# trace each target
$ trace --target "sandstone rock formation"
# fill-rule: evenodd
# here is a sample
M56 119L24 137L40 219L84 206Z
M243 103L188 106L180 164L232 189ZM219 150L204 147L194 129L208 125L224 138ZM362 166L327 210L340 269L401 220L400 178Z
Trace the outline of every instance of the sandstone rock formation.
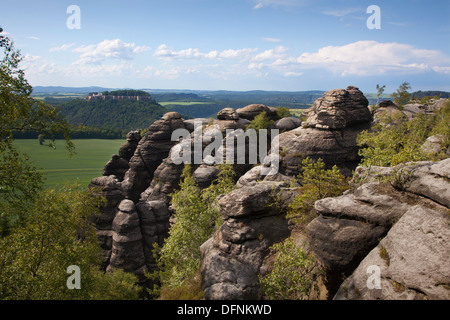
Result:
M295 117L287 117L276 121L274 124L274 128L278 129L281 131L279 132L289 131L297 128L301 126L302 125L302 121L299 119Z
M153 178L153 174L156 169L161 163L163 159L167 157L171 148L177 142L171 140L173 131L177 129L185 128L180 114L176 112L169 112L164 115L161 120L155 121L148 129L145 135L140 141L132 157L129 162L130 169L125 173L122 185L126 198L137 201L141 192L143 192L150 183Z
M301 163L304 158L309 157L316 160L320 157L327 165L331 166L336 164L344 174L350 175L360 161L356 139L357 135L363 130L370 128L372 119L372 115L368 108L368 101L357 87L349 86L347 90L337 89L326 92L323 97L318 99L311 108L304 112L308 117L301 127L279 134L280 160L280 172L289 176L300 174Z
M440 288L437 293L432 290L426 293L429 288L436 288L450 282L450 269L446 268L436 269L435 264L448 265L448 257L443 252L449 252L450 247L449 188L450 158L439 162L424 162L404 167L385 168L373 167L369 169L358 168L356 176L369 181L352 192L339 197L323 199L316 202L315 207L320 215L307 226L307 234L310 245L315 255L321 262L327 275L330 298L340 285L336 299L409 299L414 298L447 299L448 294ZM366 286L369 275L366 268L371 265L378 266L381 270L382 283L381 288L374 291ZM400 169L404 172L402 191L395 190L389 183L376 182L379 177L391 176ZM341 286L342 275L350 276ZM405 289L395 294L395 286ZM417 264L420 259L428 260ZM429 267L425 275L424 270Z
M275 243L281 241L288 236L290 232L287 221L273 203L274 197L277 193L281 194L281 203L286 206L292 201L295 192L282 187L283 183L276 183L264 182L256 185L237 189L223 196L219 201L222 216L225 222L216 233L216 234L201 246L202 260L201 272L202 276L202 285L206 299L215 300L229 300L258 299L260 295L260 289L258 285L258 276L261 266L270 246Z
M253 104L246 106L247 107L237 109L236 111L240 118L246 119L251 121L252 120L258 115L263 112L266 112L267 116L274 119L276 118L276 112L277 112L276 108L270 107L260 104Z

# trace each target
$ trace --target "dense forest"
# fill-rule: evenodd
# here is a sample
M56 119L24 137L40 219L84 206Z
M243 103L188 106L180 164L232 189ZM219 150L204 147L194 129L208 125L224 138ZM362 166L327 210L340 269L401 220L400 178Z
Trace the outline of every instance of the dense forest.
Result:
M97 128L105 133L121 131L123 135L132 130L145 129L152 123L157 120L169 110L163 107L154 101L113 100L99 100L87 101L83 99L74 99L60 105L61 112L67 121L73 125L80 125L92 128Z

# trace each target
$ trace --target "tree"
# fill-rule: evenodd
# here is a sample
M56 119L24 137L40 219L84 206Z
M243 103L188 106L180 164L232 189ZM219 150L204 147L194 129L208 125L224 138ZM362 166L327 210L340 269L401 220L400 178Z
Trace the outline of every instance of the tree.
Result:
M250 128L255 130L258 131L261 129L269 129L273 126L274 121L270 119L266 112L265 111L255 116L255 118L247 125L246 129L250 129Z
M385 85L381 86L378 83L376 87L377 91L377 106L380 101L380 99L384 91L386 86Z
M410 84L407 82L403 82L396 91L392 95L393 99L394 97L394 102L400 107L401 107L407 103L410 99L410 93L407 91L411 89L411 88Z
M97 240L93 224L89 221L98 213L98 207L103 199L93 197L87 190L83 191L77 186L67 186L62 190L56 190L52 189L41 192L36 200L28 206L21 209L27 211L27 222L24 226L14 229L9 236L0 238L0 299L29 300L104 299L138 299L139 288L134 284L138 281L134 275L118 272L112 275L103 273L99 269L102 255ZM71 290L66 286L68 277L67 268L74 265L80 268L80 278L81 290Z
M23 217L20 210L11 209L19 203L30 200L40 189L42 182L42 176L30 163L28 158L20 153L13 145L13 132L37 131L53 139L49 146L55 147L54 141L57 134L61 134L65 139L67 148L70 154L74 154L74 146L69 137L70 130L69 126L57 109L41 101L34 100L31 96L32 88L24 76L24 71L18 67L22 59L19 51L15 50L13 42L6 36L1 34L3 30L0 26L0 48L3 52L3 57L0 63L0 220L2 226L8 228L8 221L12 221L10 212L15 211L20 221ZM0 232L4 233L4 227Z
M201 261L200 247L213 233L221 223L217 200L217 196L229 192L235 187L234 176L232 165L226 164L219 165L219 173L217 178L208 188L200 190L195 181L191 173L191 166L186 163L181 178L180 189L173 193L171 203L175 211L175 222L171 229L163 247L159 249L158 265L160 270L157 273L163 289L174 289L178 288L191 279L199 270Z
M2 30L0 27L0 43L4 56L0 63L0 299L90 299L137 298L136 280L134 276L120 271L112 275L100 272L101 249L98 244L91 220L98 211L98 202L92 195L80 190L78 185L60 190L42 190L42 176L32 164L27 156L20 153L13 145L13 131L36 131L51 137L53 142L58 133L64 136L69 153L74 154L74 146L70 139L68 125L56 108L30 98L32 88L24 77L24 71L19 69L19 64L22 59L7 36L1 35ZM72 265L77 265L81 271L82 290L71 290L66 286L68 277L67 268Z
M323 198L336 196L340 195L349 188L346 177L341 174L337 166L335 165L330 169L326 169L325 163L319 158L316 162L309 158L307 158L302 161L302 172L298 177L302 185L298 190L299 194L289 206L287 217L298 223L307 223L314 215L313 208L316 201Z

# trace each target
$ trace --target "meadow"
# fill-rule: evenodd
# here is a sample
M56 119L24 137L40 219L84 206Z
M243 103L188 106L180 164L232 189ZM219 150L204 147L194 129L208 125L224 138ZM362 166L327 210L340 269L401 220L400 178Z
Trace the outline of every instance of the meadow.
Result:
M37 139L16 139L13 144L22 152L27 155L40 172L44 172L45 186L47 188L61 186L67 182L72 183L78 182L83 186L87 187L92 178L101 176L103 168L113 154L117 154L121 145L126 142L125 139L114 140L100 139L73 139L77 153L71 157L66 149L63 141L56 141L56 150L45 145L40 145Z

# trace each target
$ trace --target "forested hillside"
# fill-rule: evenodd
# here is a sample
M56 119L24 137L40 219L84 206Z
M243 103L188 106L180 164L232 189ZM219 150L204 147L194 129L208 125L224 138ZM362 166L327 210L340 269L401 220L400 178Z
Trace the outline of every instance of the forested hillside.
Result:
M164 114L169 111L154 101L112 100L97 100L87 101L83 99L74 99L60 105L61 111L68 122L73 125L80 125L88 127L99 128L105 131L107 130L120 131L125 134L129 131L139 129L145 129Z

